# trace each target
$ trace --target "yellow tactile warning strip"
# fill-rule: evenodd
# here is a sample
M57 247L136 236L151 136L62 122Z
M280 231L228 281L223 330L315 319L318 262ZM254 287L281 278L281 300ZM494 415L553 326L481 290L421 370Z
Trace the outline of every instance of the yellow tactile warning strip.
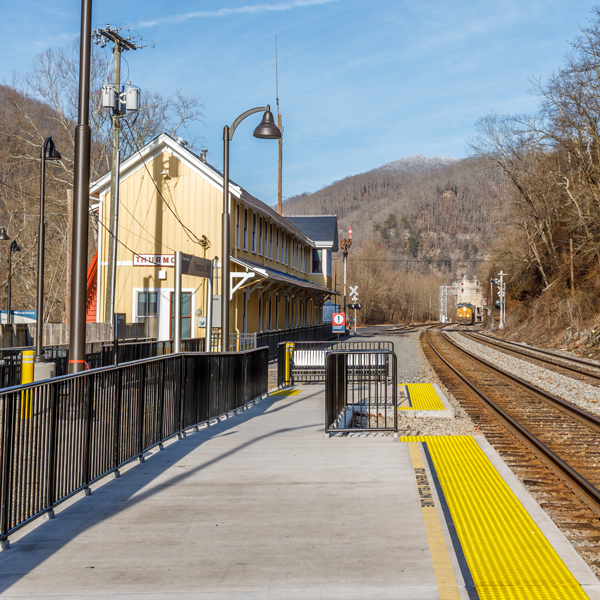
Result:
M436 508L426 470L424 465L418 443L410 443L409 448L420 500L424 523L440 600L460 600L460 595L440 522L440 515Z
M430 455L480 599L485 600L550 600L587 599L586 594L516 497L471 436L421 436L400 438L408 442L424 442Z
M294 396L299 394L301 390L294 390L287 389L283 390L280 390L270 393L269 396Z
M445 410L445 407L436 392L432 384L424 383L419 383L415 384L399 384L401 385L405 385L408 393L410 406L404 407L398 407L398 410Z

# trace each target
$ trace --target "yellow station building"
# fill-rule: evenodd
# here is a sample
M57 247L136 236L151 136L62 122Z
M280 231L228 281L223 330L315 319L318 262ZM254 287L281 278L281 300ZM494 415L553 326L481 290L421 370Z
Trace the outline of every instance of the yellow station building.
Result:
M220 294L221 228L223 205L223 175L206 162L206 152L201 157L167 134L162 134L122 163L119 196L119 217L116 274L115 312L125 313L127 322L146 322L146 335L162 340L173 338L174 252L179 251L213 260L217 264L214 294ZM284 217L231 181L231 240L230 263L231 279L230 332L242 334L321 324L324 301L332 295L332 253L338 250L337 218L333 216ZM90 193L99 203L97 271L88 273L88 320L105 321L105 306L111 301L107 283L109 247L113 240L110 224L110 172L91 185ZM206 332L200 316L206 314L206 280L184 275L182 285L182 334L184 338L204 337ZM94 294L90 294L90 279L95 287Z

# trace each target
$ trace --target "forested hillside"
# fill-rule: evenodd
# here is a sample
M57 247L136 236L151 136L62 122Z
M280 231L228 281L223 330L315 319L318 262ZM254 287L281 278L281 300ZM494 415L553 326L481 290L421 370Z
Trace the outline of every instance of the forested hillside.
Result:
M404 258L411 264L419 263L422 270L431 266L440 271L451 274L466 265L471 267L487 256L496 232L506 225L505 199L508 184L503 174L496 170L486 169L482 160L459 160L424 172L400 172L378 169L339 181L313 194L306 194L289 199L284 205L284 214L337 214L342 228L352 227L355 240L359 246L368 240L379 241L395 258Z
M409 157L392 163L398 170L381 168L338 181L313 194L305 194L289 199L284 205L284 214L337 214L344 232L351 225L355 242L349 257L349 269L359 286L370 294L376 289L378 295L369 300L361 316L365 322L409 320L437 317L439 284L449 284L462 273L486 276L492 259L490 252L499 231L508 225L507 197L510 183L500 170L487 168L487 162L477 159L458 160L418 157Z

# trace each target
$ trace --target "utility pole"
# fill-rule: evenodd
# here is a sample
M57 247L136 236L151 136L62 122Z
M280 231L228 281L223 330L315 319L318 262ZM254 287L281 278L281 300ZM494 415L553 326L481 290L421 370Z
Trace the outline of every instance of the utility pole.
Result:
M128 50L135 50L142 47L130 41L130 38L124 38L118 33L119 29L107 26L105 30L99 29L94 34L95 43L104 46L107 40L114 43L114 89L117 96L109 106L113 109L111 118L112 124L112 151L111 174L111 194L109 226L113 234L113 240L108 246L108 266L106 291L110 291L110 297L106 296L104 322L113 322L115 294L116 264L118 225L118 187L120 175L120 119L127 112L120 98L121 83L120 79L121 61L121 52Z
M573 242L571 237L570 240L570 274L571 292L573 296L574 294L574 272L573 251Z
M352 244L352 230L353 229L349 228L349 238L341 238L339 243L343 253L344 276L343 287L343 296L344 306L343 304L344 311L343 311L346 316L347 302L346 304L347 280L347 261L348 251ZM341 230L340 233L341 236Z

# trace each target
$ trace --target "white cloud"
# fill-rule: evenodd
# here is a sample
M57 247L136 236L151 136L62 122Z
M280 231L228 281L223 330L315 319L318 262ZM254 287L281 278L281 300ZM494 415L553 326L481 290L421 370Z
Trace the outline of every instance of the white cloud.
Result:
M194 19L203 17L208 18L218 18L227 17L249 13L270 12L281 12L296 8L301 8L338 2L340 0L280 0L275 2L232 7L227 7L210 11L195 11L177 16L169 16L152 20L143 21L136 26L139 28L161 28L185 22ZM241 4L245 0L241 0L235 4Z

